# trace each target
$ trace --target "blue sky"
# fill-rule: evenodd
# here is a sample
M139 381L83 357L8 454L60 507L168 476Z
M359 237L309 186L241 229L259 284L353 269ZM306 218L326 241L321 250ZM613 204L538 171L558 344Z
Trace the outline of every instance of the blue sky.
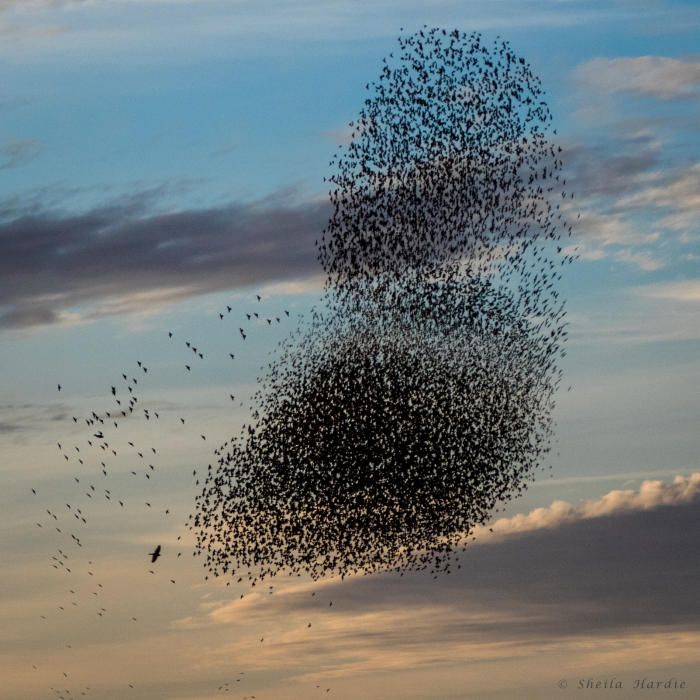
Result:
M45 484L54 498L69 494L75 465L58 458L55 441L81 439L70 417L91 409L138 359L149 365L148 397L168 421L155 436L151 424L132 426L138 439L160 439L170 476L162 482L159 496L186 515L194 492L188 474L208 457L197 440L201 431L225 440L242 421L267 355L317 299L322 283L313 245L328 216L324 176L386 54L395 49L397 34L429 24L501 36L529 61L544 86L562 147L567 176L576 195L569 214L582 214L574 233L582 255L561 281L572 331L556 413L558 445L551 470L503 514L511 518L562 500L574 505L621 488L644 494L643 480L660 479L668 490L674 476L698 472L700 308L700 171L697 116L700 101L699 6L696 2L462 1L419 2L139 0L0 0L0 380L1 506L8 519L1 538L19 558L7 573L13 596L0 613L13 629L59 595L39 562L49 550L34 531L30 485ZM431 638L445 645L445 661L415 657L405 639L391 655L404 614L424 630L433 604L420 582L401 610L373 605L377 618L327 620L329 638L346 628L348 648L323 660L324 676L335 680L338 697L384 697L405 668L414 667L415 697L427 697L439 677L442 697L525 697L560 697L543 664L527 665L547 645L562 642L561 630L548 627L523 648L522 664L504 651L509 631L486 630L494 656L456 641L454 629L431 628ZM174 599L154 613L154 630L167 637L181 631L177 649L202 651L175 689L162 682L163 661L144 698L216 698L211 683L219 652L233 636L263 620L286 629L260 606L231 621L224 592L203 589L197 568L188 569ZM579 643L568 636L559 662L583 674L585 665L572 662L589 642L607 650L587 670L650 668L657 649L669 643L689 670L697 662L696 623L664 627L661 600L654 633L645 642L630 611L629 628L581 629ZM54 654L57 635L31 622L22 636L7 632L0 640L23 669L35 653L45 660L39 683L16 671L1 697L42 697L64 659ZM623 530L642 552L646 510L657 513L667 552L675 552L672 522L684 522L689 501L669 490L670 496L626 501L607 515L606 526ZM99 547L114 546L114 560L132 572L133 550L160 536L169 543L177 530L139 511L126 523L104 510L96 530ZM254 671L259 698L308 697L286 661L301 641L292 635ZM604 534L591 536L574 516L552 521L545 543L539 529L528 530L522 547L553 546L560 526L607 557ZM253 325L244 344L237 333L246 311L256 310L282 323ZM516 611L491 600L484 614L513 622L513 639L521 639ZM74 673L85 672L101 642L86 637ZM186 373L186 338L200 345L208 358ZM386 625L386 648L364 643L371 624ZM98 698L121 697L114 674L105 673ZM301 614L292 588L277 610L295 620ZM133 637L137 653L151 653L163 639ZM446 599L463 602L474 590L446 588ZM128 580L119 580L114 600L134 597ZM115 622L102 642L115 645L123 633ZM502 664L505 685L488 674L488 663ZM614 640L630 644L639 656L622 657ZM312 670L315 644L304 642L305 661ZM176 417L185 410L193 417L184 431ZM470 677L462 655L480 660ZM679 582L691 575L674 560ZM356 667L347 661L354 655L371 660ZM122 492L137 498L126 478ZM77 623L60 632L77 636ZM247 649L235 651L255 666ZM235 310L219 320L227 303Z

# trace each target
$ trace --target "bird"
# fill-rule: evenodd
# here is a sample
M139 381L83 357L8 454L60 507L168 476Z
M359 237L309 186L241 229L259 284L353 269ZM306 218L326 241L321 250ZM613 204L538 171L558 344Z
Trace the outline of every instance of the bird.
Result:
M562 299L558 297L559 263L572 262L559 237L566 234L550 195L564 193L560 162L547 132L550 118L537 78L504 42L487 43L480 35L425 29L401 36L396 62L389 53L376 80L366 83L368 101L352 123L352 157L335 157L329 201L333 212L315 246L326 282L321 303L269 363L251 400L250 420L214 451L217 460L193 474L197 492L187 526L196 533L194 553L204 557L206 577L232 573L231 581L253 585L282 571L317 578L391 569L449 575L457 535L486 524L494 513L492 494L506 501L521 494L549 444L547 427L566 335ZM145 383L121 373L129 393L103 391L123 415L120 434L152 412L133 410L147 401ZM86 417L88 448L82 443L79 464L89 464L91 448L109 452L102 428L104 412L98 409ZM161 470L130 470L155 486ZM50 565L65 572L72 563L59 555ZM86 526L89 522L74 501L70 512ZM115 489L103 496L126 510ZM184 344L203 361L195 339ZM162 555L160 544L150 555L152 564ZM70 431L86 430L75 416ZM435 546L436 522L441 532L440 547ZM114 474L101 463L105 480ZM141 439L137 455L148 453ZM262 315L243 311L249 321ZM74 534L71 544L84 546Z

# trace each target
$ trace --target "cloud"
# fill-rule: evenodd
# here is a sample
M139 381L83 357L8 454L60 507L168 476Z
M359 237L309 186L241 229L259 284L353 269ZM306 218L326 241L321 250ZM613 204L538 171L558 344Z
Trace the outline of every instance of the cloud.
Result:
M686 230L695 224L700 213L700 163L696 163L684 168L672 169L661 181L650 183L639 188L636 192L630 193L619 199L617 205L618 211L633 210L661 210L663 215L659 222L662 227L677 231Z
M614 144L597 144L577 143L565 145L565 162L569 179L577 197L618 196L633 191L641 185L658 180L662 175L660 168L663 151L663 144L651 131L641 129L634 132L621 134Z
M659 233L651 233L639 226L623 214L616 212L613 205L612 210L600 211L588 207L577 210L580 217L575 222L576 244L567 246L565 251L570 254L577 254L584 260L595 261L610 257L619 262L634 266L644 271L654 271L665 266L667 262L659 256L658 249L649 246L659 239Z
M562 209L574 223L581 257L590 261L608 257L622 263L632 265L644 271L654 271L687 257L687 244L694 241L694 225L700 215L700 164L668 160L674 144L667 144L648 130L639 130L613 138L608 143L572 144L565 148L567 186L575 192L576 198L563 204Z
M16 423L7 422L0 420L0 434L7 433L12 433L19 432L26 429L26 427Z
M200 617L191 617L175 625L181 629L224 628L238 641L200 651L214 667L236 657L258 669L279 669L303 679L305 666L317 667L318 657L324 658L324 668L313 673L338 678L366 672L388 672L437 664L489 661L536 660L544 649L565 649L578 659L595 647L599 667L621 663L620 648L627 646L639 652L624 658L625 663L653 660L652 648L659 650L662 640L687 648L681 641L700 640L700 603L693 585L700 573L700 561L695 555L700 528L696 512L700 499L700 473L677 477L670 483L648 480L637 490L616 490L576 505L558 501L525 514L495 521L493 536L484 533L460 555L460 568L436 580L427 572L379 575L317 582L275 581L274 596L261 589L240 600L206 601ZM274 644L253 646L245 635L235 634L235 628L252 622Z
M605 257L651 272L687 259L688 250L683 248L694 237L694 227L700 212L700 165L691 158L697 133L692 97L700 97L700 60L695 58L673 59L654 55L612 59L598 58L578 66L573 73L573 78L586 88L579 96L591 118L596 140L571 144L566 150L567 175L581 210L580 228L583 256L593 260ZM635 97L675 102L642 110L638 101L623 98Z
M603 307L592 313L582 313L570 314L575 342L581 344L617 343L624 344L667 343L700 340L700 310L686 304L682 307L659 300L652 305L647 297L643 303L638 303L643 296L637 287L632 293L617 297L618 305Z
M630 490L612 490L599 499L587 500L576 506L564 501L555 501L550 506L536 509L528 513L500 519L488 527L479 528L477 532L477 541L492 530L495 536L502 536L555 527L581 520L614 515L636 511L643 511L665 506L690 504L700 497L700 471L687 476L677 475L670 485L658 480L644 480L638 491Z
M69 417L69 408L64 404L57 404L43 405L31 403L8 403L0 405L0 434L14 434L45 429L49 424L65 420Z
M577 68L576 77L585 86L598 92L611 94L623 93L665 100L683 98L696 98L700 96L700 59L678 59L659 56L639 56L622 58L597 58L583 64Z
M657 183L664 179L660 167L662 148L660 142L649 132L639 131L622 135L613 144L583 143L564 144L567 186L575 193L575 199L567 201L563 206L565 214L575 224L576 244L566 249L570 254L577 245L577 254L584 260L594 261L613 256L617 261L636 266L647 271L658 269L663 263L655 252L647 247L658 238L658 233L651 233L631 218L629 210L620 210L618 203L625 196L635 196L649 183Z
M94 0L0 0L0 12L19 9L30 12L43 9L48 10L77 5L93 4Z
M576 570L595 559L596 551L617 549L619 539L609 536L614 532L632 539L633 549L646 547L644 533L659 531L654 543L648 542L650 559L664 557L675 561L674 566L683 568L683 543L690 547L700 524L695 520L690 532L673 531L679 522L692 518L700 501L700 471L687 475L676 475L669 484L660 480L644 480L638 489L615 489L596 499L589 499L575 505L559 500L526 513L500 519L475 531L476 539L461 556L462 565L439 585L447 589L488 586L517 588L518 583L504 565L507 559L526 568L528 559L541 562L555 545L565 553L569 565L573 566L583 552L579 547L582 541L594 542L595 547L586 550ZM312 582L299 582L293 577L279 584L274 599L268 601L265 591L253 592L243 600L211 606L205 617L217 624L235 621L243 609L254 613L258 602L265 601L274 611L257 609L258 616L274 615L282 609L312 610L318 603L308 597L313 590L327 600L335 594L346 599L348 590L396 588L379 597L383 602L394 596L398 587L413 598L413 585L432 586L433 577L421 571L405 575L413 584L403 584L395 574L355 577L345 581L335 578ZM678 552L667 552L664 547L677 538ZM495 568L476 564L480 560L501 561ZM525 577L537 582L538 573L536 565ZM621 560L632 558L635 552L620 553ZM645 562L640 562L632 568L638 571L645 570ZM562 569L556 576L568 577L571 573ZM375 596L366 596L367 605L371 606ZM694 606L700 622L700 602ZM602 561L596 565L602 577ZM700 569L700 560L691 566ZM543 546L546 551L535 554ZM569 582L574 588L576 578Z
M690 279L685 281L663 283L641 287L636 290L640 295L654 298L679 302L689 302L691 303L700 302L700 279Z
M234 143L228 143L222 144L210 152L210 157L220 157L227 156L235 152L239 147L238 143L232 142Z
M0 147L0 170L14 168L23 165L33 159L38 153L40 149L40 144L38 140L32 139L25 139L21 140L11 140Z
M0 48L5 48L17 45L23 45L29 42L63 35L66 31L64 27L55 25L27 26L2 22L0 25L0 37L4 40L0 44Z
M645 242L645 234L641 232L629 221L620 216L607 212L600 212L590 209L582 209L580 218L576 223L577 234L583 237L588 242L594 242L604 247L614 245L620 246L625 245L639 245Z
M636 265L640 269L644 271L651 272L659 269L665 266L665 262L657 257L650 251L643 251L635 252L628 249L619 251L615 255L615 261Z
M580 0L554 3L543 0L510 0L498 3L477 0L467 3L451 0L428 4L414 0L385 0L373 3L350 3L344 0L260 0L254 4L223 0L0 0L0 14L24 22L8 28L7 35L12 40L17 32L34 39L50 33L50 28L37 27L34 37L29 35L30 23L51 20L65 24L65 41L44 41L50 51L57 50L78 60L113 60L114 52L131 61L146 61L152 66L154 45L160 48L158 60L173 61L185 45L190 52L208 51L233 37L244 39L235 45L238 52L262 45L265 52L285 50L284 46L269 39L280 39L308 42L314 55L318 55L317 39L325 36L336 42L395 37L400 26L411 32L425 24L493 31L531 27L548 28L594 26L604 22L622 26L628 31L631 26L654 27L656 31L691 31L699 23L694 9L686 8L679 22L679 13L664 6L642 8L622 1L605 7ZM149 12L148 7L174 10L170 12ZM125 22L115 21L116 12L130 19ZM8 41L1 48L12 52L14 42ZM179 50L166 52L167 46Z
M0 327L19 328L63 322L76 322L120 314L151 311L183 299L207 293L246 286L296 282L319 273L314 242L328 219L328 202L296 202L288 190L256 202L228 204L217 208L163 212L154 210L153 193L126 197L107 205L77 214L66 214L55 211L26 211L0 224L0 244L4 252L0 262Z
M31 101L29 98L16 96L14 97L0 97L0 110L8 110L23 107L31 103Z

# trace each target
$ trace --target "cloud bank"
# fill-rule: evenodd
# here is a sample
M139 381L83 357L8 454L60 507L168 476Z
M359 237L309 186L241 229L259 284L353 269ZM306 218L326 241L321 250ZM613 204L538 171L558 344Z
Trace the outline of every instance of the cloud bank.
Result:
M328 208L325 202L293 202L288 193L281 193L253 203L233 203L218 208L154 213L145 201L136 196L78 214L66 214L55 211L30 211L0 223L0 328L18 328L96 318L153 309L194 296L227 289L303 279L319 272L314 242L328 219Z
M700 501L700 471L668 482L644 481L638 490L617 490L575 506L561 502L494 523L494 536L483 535L460 556L460 568L436 580L428 572L333 579L314 584L295 581L275 581L275 595L253 589L245 598L203 602L201 615L176 622L178 630L226 629L229 641L240 625L253 623L273 644L253 646L243 633L241 639L201 651L202 659L215 666L234 656L263 669L278 669L303 679L301 669L324 656L324 676L338 679L371 672L388 672L436 664L491 662L510 663L514 658L536 660L544 650L567 650L579 659L594 647L596 670L631 662L653 664L662 644L673 644L678 650L700 639L700 607L695 584L700 574L700 561L695 554L700 528L696 510ZM688 663L690 657L684 652L674 663Z

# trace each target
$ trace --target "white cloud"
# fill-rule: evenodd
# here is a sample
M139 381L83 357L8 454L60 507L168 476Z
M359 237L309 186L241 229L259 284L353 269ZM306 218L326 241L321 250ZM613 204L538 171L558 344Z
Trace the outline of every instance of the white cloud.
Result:
M663 506L687 504L695 500L700 494L700 472L694 472L687 477L680 475L675 477L670 485L658 480L644 480L638 491L630 490L612 490L599 499L587 500L575 506L565 501L555 501L549 506L535 509L526 514L520 514L507 518L501 518L489 527L495 536L505 536L549 528L553 528L572 522L635 511L643 511ZM475 531L477 542L482 541L490 532L488 527L480 527Z

